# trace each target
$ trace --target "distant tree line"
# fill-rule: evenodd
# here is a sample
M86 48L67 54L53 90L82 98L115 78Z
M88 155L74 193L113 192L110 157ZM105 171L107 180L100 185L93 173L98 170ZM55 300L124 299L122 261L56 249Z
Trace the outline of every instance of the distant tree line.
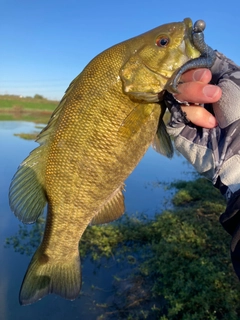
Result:
M41 95L39 94L35 94L33 98L36 99L46 99Z

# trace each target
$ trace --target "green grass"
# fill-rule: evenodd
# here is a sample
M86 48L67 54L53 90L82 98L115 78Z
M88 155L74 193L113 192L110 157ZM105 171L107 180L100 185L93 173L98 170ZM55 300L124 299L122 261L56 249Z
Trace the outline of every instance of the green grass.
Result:
M29 109L46 110L54 110L54 109L57 105L57 104L53 102L37 100L35 101L23 101L26 99L20 100L1 100L0 98L0 108L4 109L15 108Z
M42 110L53 111L56 107L58 105L58 101L53 101L45 99L37 99L29 97L30 98L21 98L17 96L11 95L0 95L0 109L10 109L12 108Z
M9 120L7 121L13 120L30 121L38 123L47 123L52 113L57 106L59 101L53 101L42 98L43 99L38 99L29 97L25 98L20 98L19 96L11 95L0 95L0 120Z

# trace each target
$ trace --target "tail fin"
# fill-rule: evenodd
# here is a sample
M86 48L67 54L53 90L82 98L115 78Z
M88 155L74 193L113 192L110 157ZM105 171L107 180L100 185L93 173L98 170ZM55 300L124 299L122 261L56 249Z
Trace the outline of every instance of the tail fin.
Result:
M72 300L76 299L79 294L81 287L81 280L80 259L79 255L74 257L70 260L66 261L52 261L47 257L41 254L40 255L39 248L33 257L25 276L22 285L19 298L20 304L25 305L31 304L37 301L42 298L48 294L53 293L58 295L66 299Z

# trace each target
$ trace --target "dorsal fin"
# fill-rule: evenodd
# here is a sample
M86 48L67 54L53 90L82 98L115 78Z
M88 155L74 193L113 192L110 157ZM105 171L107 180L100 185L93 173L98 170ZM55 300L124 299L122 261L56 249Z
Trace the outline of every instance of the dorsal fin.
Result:
M9 200L11 209L20 220L25 223L31 223L35 222L41 213L42 213L47 201L45 191L45 171L48 148L51 138L54 134L60 114L63 109L67 99L75 84L79 76L72 81L72 82L69 86L64 96L57 107L52 114L47 126L41 131L36 140L41 145L32 151L26 159L22 162L12 180L9 192Z
M92 225L108 223L117 219L121 217L125 210L124 201L124 197L122 192L124 188L124 186L120 186L117 190L113 192L113 193L100 209L96 215L94 217L91 222Z
M79 79L80 76L81 78L81 72L70 84L65 93L63 97L56 108L53 112L46 127L41 131L36 140L38 143L43 144L47 142L51 134L52 135L53 134L56 128L56 125L59 118L60 113L61 113L70 94L76 83Z
M24 223L34 223L43 211L47 201L45 191L45 171L47 155L50 138L54 132L59 114L65 101L64 98L55 110L51 117L47 126L41 131L36 140L41 145L33 150L29 155L20 165L11 183L9 191L9 201L11 209L18 218Z

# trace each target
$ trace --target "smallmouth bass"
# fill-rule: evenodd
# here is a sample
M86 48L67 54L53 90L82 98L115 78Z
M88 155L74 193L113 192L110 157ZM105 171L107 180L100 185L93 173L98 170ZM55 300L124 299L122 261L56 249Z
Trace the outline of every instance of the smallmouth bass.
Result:
M162 119L165 109L164 105L159 105L159 95L166 87L174 72L189 60L199 57L201 53L192 44L192 21L187 18L182 22L165 24L141 35L118 44L97 55L72 82L53 114L46 128L42 130L37 139L40 146L31 152L19 167L11 183L9 196L11 209L20 220L25 223L35 222L48 202L47 218L43 239L32 259L22 284L20 295L20 303L25 305L35 302L50 293L55 293L66 299L75 299L80 292L81 284L80 260L78 246L82 235L88 225L106 223L119 218L124 212L124 181L134 169L152 142L157 151L172 156L171 144Z

